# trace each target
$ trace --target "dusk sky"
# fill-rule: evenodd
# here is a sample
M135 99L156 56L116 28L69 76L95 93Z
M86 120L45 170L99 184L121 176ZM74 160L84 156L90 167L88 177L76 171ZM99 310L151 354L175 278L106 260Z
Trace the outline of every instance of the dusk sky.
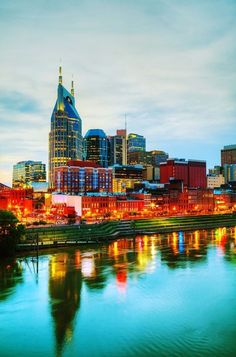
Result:
M206 160L209 167L220 163L220 149L225 145L236 143L236 0L230 0L73 0L62 1L57 0L1 0L0 9L1 55L0 60L0 121L1 137L0 182L11 184L12 170L13 163L23 160L41 160L48 163L48 137L51 113L56 100L58 77L58 68L61 61L63 69L63 83L68 89L73 75L76 93L76 107L81 116L83 125L83 135L90 128L102 128L109 135L114 134L116 129L124 127L124 118L127 113L128 132L136 132L145 136L147 140L147 149L160 149L169 153L170 157Z

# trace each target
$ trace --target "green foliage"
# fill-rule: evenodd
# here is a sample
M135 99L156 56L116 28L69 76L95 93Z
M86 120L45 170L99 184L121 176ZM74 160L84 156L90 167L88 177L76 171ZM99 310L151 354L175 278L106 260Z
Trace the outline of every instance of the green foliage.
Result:
M4 210L0 210L0 256L9 256L14 254L15 252L16 246L20 238L24 233L25 227L21 224L17 225L18 221L16 217L12 212Z

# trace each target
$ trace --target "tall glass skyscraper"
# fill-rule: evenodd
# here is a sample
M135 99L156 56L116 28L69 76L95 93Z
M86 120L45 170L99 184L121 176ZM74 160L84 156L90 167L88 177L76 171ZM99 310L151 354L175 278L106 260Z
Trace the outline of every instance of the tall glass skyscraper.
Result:
M85 158L86 160L94 162L103 167L107 167L108 165L108 140L105 133L102 129L89 129L84 138L84 146Z
M57 98L51 118L51 130L49 134L49 187L53 189L54 183L54 171L56 167L62 166L67 164L68 160L73 160L82 159L82 121L75 107L75 103L73 81L70 94L62 84L62 72L60 66L59 71L59 80Z
M141 135L136 134L134 133L130 133L128 136L128 153L133 152L141 151L145 151L146 149L146 138Z
M13 166L13 183L12 181L13 188L24 187L36 182L46 182L46 165L44 164L40 161L35 161L30 160L26 161L23 161L19 162Z

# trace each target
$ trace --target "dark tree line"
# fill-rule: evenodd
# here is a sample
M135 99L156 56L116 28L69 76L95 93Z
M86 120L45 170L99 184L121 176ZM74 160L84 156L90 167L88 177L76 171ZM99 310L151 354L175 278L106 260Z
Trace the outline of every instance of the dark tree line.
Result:
M14 254L16 249L16 246L20 238L24 233L24 225L20 224L18 224L19 222L17 218L12 212L4 210L0 210L0 256L9 256Z

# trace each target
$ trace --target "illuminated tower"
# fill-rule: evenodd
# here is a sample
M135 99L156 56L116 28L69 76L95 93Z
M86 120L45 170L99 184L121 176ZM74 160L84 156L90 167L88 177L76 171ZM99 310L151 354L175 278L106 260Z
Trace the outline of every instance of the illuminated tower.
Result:
M133 152L141 151L145 151L146 149L146 139L141 135L139 135L134 133L130 133L128 136L128 153Z
M73 160L82 159L82 121L75 107L74 88L72 80L71 93L68 92L62 84L62 70L59 66L59 78L57 98L51 118L51 130L49 134L49 187L53 189L54 183L54 173L55 167L66 165L69 160Z
M105 132L101 129L89 129L84 138L84 142L85 156L86 160L91 161L103 167L107 167L108 165L108 141Z

